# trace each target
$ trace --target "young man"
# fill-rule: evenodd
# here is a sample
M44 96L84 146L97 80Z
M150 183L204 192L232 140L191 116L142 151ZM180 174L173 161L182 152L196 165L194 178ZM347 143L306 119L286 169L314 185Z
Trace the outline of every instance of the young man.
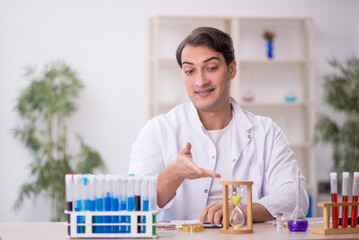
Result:
M156 117L148 122L142 130L133 146L129 172L137 174L158 173L158 193L157 206L162 209L160 220L198 219L212 223L222 223L222 187L219 183L219 179L237 181L246 180L253 181L253 221L258 222L272 220L279 211L289 218L295 206L295 178L298 167L292 151L287 140L277 125L269 118L256 116L240 108L236 102L230 97L230 88L232 79L236 76L236 64L232 40L229 35L217 29L205 27L195 29L179 46L176 55L178 63L182 70L184 83L191 102L179 105L166 114ZM301 177L301 206L303 210L308 210L308 199L305 187L305 179ZM242 210L246 216L246 207L242 205Z

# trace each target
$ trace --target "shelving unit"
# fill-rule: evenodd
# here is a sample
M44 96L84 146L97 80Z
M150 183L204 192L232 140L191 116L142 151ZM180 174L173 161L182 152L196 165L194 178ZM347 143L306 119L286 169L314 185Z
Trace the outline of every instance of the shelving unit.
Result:
M166 112L178 104L189 101L182 80L181 71L175 59L175 54L178 44L195 28L201 26L216 27L230 34L233 40L236 55L237 69L237 76L232 82L231 95L240 105L244 109L256 114L271 117L282 129L289 141L294 152L294 156L307 180L307 189L313 200L312 206L316 206L315 156L312 141L315 121L314 116L314 24L312 19L304 18L277 18L195 17L177 17L159 16L151 19L150 68L150 87L149 98L150 118ZM273 31L276 35L274 41L274 58L269 60L266 56L266 41L261 37L265 30ZM296 94L296 102L285 102L285 96L289 89ZM254 101L243 101L244 95L250 91ZM316 216L316 208L313 207L313 215Z

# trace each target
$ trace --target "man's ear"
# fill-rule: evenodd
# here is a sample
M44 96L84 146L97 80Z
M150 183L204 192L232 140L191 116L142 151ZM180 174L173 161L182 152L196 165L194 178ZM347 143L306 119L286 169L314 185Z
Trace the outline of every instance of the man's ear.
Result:
M237 70L236 66L236 62L234 59L229 65L230 79L232 79L236 76Z

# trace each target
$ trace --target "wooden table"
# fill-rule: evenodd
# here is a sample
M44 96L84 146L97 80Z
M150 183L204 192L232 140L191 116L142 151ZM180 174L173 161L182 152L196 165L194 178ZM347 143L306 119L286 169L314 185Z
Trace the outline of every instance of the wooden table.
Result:
M322 227L322 218L309 218L309 229L305 232L297 232L295 233L291 232L287 229L281 229L277 231L275 227L272 226L272 223L267 223L253 224L254 233L250 234L224 234L219 232L219 229L205 229L204 232L192 233L177 231L177 233L168 233L159 235L159 239L168 239L175 240L184 239L209 240L213 239L218 240L232 240L244 239L248 240L255 239L266 239L264 240L279 239L281 240L286 239L359 239L359 234L320 235L311 233L310 229L314 227ZM15 223L17 222L10 223L4 222L0 224L0 236L2 240L62 240L66 239L66 227L63 222L23 223Z

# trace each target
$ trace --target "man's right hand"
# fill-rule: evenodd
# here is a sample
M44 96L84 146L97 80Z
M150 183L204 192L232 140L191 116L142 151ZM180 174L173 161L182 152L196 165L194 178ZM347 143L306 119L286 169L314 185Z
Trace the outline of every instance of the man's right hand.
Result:
M192 158L191 147L191 145L188 141L185 146L179 153L178 157L173 163L176 172L175 174L182 179L193 179L205 177L210 177L217 178L221 177L220 174L213 172L209 170L198 167L194 162Z
M173 161L166 167L163 170L158 176L157 186L158 194L157 204L161 208L166 205L175 194L178 188L182 183L186 179L195 179L205 177L212 177L217 178L221 177L220 174L214 172L209 170L198 167L194 162L192 158L191 149L191 145L188 141L185 146L179 153L177 159Z

